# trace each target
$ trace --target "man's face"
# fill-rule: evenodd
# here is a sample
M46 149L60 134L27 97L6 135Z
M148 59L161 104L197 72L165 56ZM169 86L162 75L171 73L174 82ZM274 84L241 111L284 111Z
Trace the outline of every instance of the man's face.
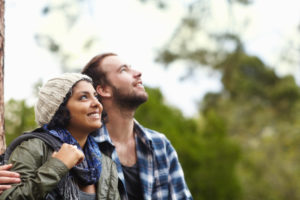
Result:
M148 100L148 95L146 92L142 83L141 76L142 75L139 71L132 69L130 65L121 60L119 56L107 56L102 62L102 70L106 73L106 77L110 88L111 86L113 100L119 105L126 108L132 108L132 109L136 108L141 104Z

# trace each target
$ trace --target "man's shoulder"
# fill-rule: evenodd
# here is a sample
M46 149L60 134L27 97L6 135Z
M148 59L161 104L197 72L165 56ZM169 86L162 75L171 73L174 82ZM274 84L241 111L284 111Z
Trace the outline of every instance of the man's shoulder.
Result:
M159 132L155 130L145 127L137 122L138 121L135 121L135 125L147 135L145 136L150 138L148 139L158 139L165 140L167 139L164 133Z
M136 125L140 128L138 129L142 130L146 138L152 142L152 145L154 145L154 148L162 148L162 146L167 146L170 142L165 135L165 134L152 129L147 128L143 126L137 122L136 121Z
M166 138L165 134L155 130L144 127L145 132L146 132L151 136L149 137L160 139L166 139Z

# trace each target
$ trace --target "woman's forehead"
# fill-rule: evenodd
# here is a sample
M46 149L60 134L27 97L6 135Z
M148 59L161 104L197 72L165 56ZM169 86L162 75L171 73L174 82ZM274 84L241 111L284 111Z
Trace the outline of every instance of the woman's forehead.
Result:
M84 80L80 80L82 81L77 82L75 86L73 88L73 92L79 91L83 91L84 90L86 91L90 91L94 92L95 90L91 82Z

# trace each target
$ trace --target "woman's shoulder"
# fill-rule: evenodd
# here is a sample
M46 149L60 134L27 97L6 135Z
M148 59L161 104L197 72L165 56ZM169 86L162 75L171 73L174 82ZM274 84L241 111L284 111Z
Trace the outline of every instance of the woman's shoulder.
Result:
M102 153L101 156L101 161L102 169L100 178L103 179L105 179L109 177L118 177L117 167L115 162L109 157L106 155Z
M52 152L52 149L42 140L38 138L32 138L22 142L17 146L15 148L12 152L9 159L10 161L15 160L31 161L34 160L40 160L43 162L45 161Z
M108 156L103 153L101 153L101 159L102 167L105 167L103 166L110 168L113 166L117 166L116 165L112 159Z
M48 151L50 149L48 145L42 140L38 138L32 138L27 140L26 140L20 143L20 145L19 145L14 149L21 148L19 149L29 150L31 151L43 153L39 150L43 150L44 149Z
M98 193L98 199L104 199L119 200L120 198L119 192L118 189L118 174L116 165L113 160L109 157L102 153L101 156L102 169L100 178L98 182Z

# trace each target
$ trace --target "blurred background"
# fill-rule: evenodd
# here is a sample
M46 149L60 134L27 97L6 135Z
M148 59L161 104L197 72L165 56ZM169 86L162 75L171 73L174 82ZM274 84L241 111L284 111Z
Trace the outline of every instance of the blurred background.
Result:
M143 73L142 77L150 97L148 101L137 110L136 117L141 124L166 134L177 151L185 173L186 180L195 200L300 200L300 39L300 2L293 0L174 0L112 0L108 1L90 0L7 0L5 7L5 92L5 129L7 145L14 138L25 131L35 128L33 107L39 86L51 77L62 72L79 71L94 55L105 52L114 52L118 54Z

